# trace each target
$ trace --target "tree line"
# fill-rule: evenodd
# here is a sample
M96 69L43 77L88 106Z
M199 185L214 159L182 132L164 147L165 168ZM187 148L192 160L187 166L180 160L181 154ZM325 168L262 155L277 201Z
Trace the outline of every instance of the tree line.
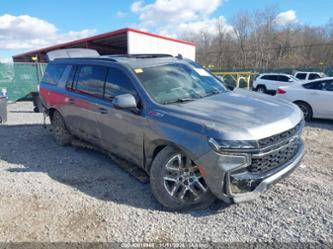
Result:
M203 30L197 33L188 34L183 33L181 38L194 42L197 50L196 54L196 58L198 62L207 67L211 67L220 68L224 70L247 70L252 69L262 71L271 69L288 68L323 68L333 66L333 18L330 19L327 24L320 26L310 26L302 24L298 22L284 25L279 25L276 20L277 12L275 7L271 7L263 10L259 10L252 13L244 11L240 12L233 17L230 22L231 28L226 26L224 19L219 19L216 23L216 31L213 33Z

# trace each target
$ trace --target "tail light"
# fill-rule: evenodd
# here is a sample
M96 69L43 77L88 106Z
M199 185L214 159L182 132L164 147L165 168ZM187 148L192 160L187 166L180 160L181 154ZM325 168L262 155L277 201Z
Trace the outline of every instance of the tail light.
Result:
M278 88L276 92L278 94L284 94L287 92L285 90Z

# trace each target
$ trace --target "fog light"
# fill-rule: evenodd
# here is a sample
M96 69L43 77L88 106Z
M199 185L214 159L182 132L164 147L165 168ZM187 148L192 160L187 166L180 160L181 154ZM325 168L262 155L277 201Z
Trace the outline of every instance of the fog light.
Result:
M233 194L239 194L244 193L251 192L260 184L261 180L244 179L240 180L237 179L231 176L230 179L230 189Z

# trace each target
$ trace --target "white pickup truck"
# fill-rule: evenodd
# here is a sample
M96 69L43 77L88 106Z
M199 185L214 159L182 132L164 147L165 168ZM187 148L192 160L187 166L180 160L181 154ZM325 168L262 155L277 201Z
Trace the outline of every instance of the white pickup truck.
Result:
M298 79L303 81L314 80L319 78L323 78L328 77L325 73L321 72L296 72L295 74L294 72L294 77L298 78Z

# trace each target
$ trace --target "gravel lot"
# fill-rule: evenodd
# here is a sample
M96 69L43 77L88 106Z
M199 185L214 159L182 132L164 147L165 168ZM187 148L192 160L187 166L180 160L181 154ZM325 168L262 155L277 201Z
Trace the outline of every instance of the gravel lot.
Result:
M301 165L290 177L275 185L259 199L253 202L227 206L218 200L209 210L180 213L166 212L155 200L150 191L149 184L143 184L127 173L105 156L94 151L71 147L61 147L55 144L49 131L42 126L42 115L33 113L31 103L22 102L8 105L8 124L0 126L0 149L0 241L112 241L125 242L154 241L165 242L246 241L250 242L261 241L308 241L333 242L333 121L315 121L308 124L304 132L306 147L306 155Z

